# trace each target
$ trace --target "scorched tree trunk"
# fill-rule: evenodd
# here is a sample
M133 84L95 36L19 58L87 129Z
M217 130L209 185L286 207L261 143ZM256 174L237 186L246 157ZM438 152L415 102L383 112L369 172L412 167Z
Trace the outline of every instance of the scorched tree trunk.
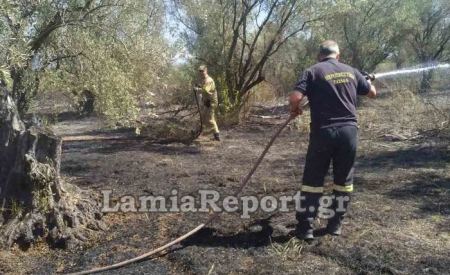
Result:
M26 248L31 244L39 240L44 240L55 246L62 247L74 245L86 239L92 230L98 230L104 227L101 217L100 208L94 195L88 191L83 190L60 179L60 166L62 141L49 130L35 125L26 125L21 119L16 105L5 87L0 87L0 211L0 245L5 246L10 246L16 243Z

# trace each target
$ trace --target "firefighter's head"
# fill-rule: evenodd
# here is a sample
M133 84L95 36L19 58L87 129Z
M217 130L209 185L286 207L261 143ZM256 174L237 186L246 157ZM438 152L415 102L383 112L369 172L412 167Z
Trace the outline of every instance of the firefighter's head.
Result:
M327 58L332 58L339 59L340 55L340 51L337 42L336 42L332 40L327 40L323 42L322 42L319 47L318 60L321 61Z
M205 79L208 75L207 67L205 65L201 65L200 67L199 65L198 72L199 76L201 79Z

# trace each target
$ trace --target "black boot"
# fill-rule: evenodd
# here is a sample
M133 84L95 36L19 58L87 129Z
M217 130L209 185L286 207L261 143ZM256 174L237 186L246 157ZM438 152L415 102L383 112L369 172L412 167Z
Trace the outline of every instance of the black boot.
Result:
M303 192L302 195L304 196L305 200L301 202L303 210L296 212L296 218L298 222L296 229L296 236L300 239L310 241L314 239L313 228L313 222L317 214L317 210L319 205L319 200L322 194L321 193L317 193Z
M213 138L213 140L218 141L222 140L220 138L220 134L218 133L214 133Z
M342 222L345 216L346 216L347 210L349 206L350 200L350 193L335 191L333 192L334 198L332 206L332 210L334 211L334 216L328 220L327 228L326 229L329 234L336 236L340 236L342 233ZM337 198L341 198L340 200L342 205L339 205L338 200Z
M336 236L340 236L342 233L342 224L341 219L331 218L333 219L328 220L327 228L326 229L329 234Z
M313 228L311 219L306 220L300 221L299 221L296 227L295 233L296 237L302 240L310 241L314 239Z

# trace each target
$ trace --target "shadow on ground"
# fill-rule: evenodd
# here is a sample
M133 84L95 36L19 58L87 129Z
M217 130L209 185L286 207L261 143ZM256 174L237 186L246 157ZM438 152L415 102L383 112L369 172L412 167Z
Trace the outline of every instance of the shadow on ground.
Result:
M399 200L407 200L407 201L419 203L419 207L420 211L429 214L433 214L450 215L450 177L444 177L434 174L425 174L414 180L393 189L386 193L388 197Z
M361 158L358 166L362 168L381 168L385 169L404 168L416 168L423 167L444 168L450 160L450 148L446 145L441 145L430 148L416 147L401 149L394 151L382 152Z
M185 155L200 154L200 149L196 146L188 146L181 144L175 144L167 145L150 142L140 138L128 138L130 139L110 140L89 140L64 142L63 147L63 151L69 151L72 153L83 150L90 154L104 154L106 155L118 153L134 151L156 153L164 155Z
M281 234L274 234L274 229L271 225L270 217L266 219L257 220L248 228L254 228L254 230L249 229L249 230L230 235L221 235L219 230L212 228L204 228L181 244L185 246L219 247L230 247L247 249L252 248L269 246L274 243L286 243L296 235L293 229L286 228L285 232ZM317 239L326 235L325 229L318 229L314 231L314 235Z

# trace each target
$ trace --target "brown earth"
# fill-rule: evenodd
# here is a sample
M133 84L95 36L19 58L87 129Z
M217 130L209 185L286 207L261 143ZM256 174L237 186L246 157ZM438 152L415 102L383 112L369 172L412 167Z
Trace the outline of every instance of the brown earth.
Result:
M356 173L354 198L350 215L346 221L343 237L323 236L311 244L293 239L282 229L295 226L294 213L255 213L248 219L239 219L239 213L221 215L220 219L173 251L157 258L144 261L104 274L369 274L448 274L450 267L450 152L449 135L433 132L421 132L413 136L383 135L362 127L360 134L360 146ZM286 107L258 108L242 125L222 131L223 141L219 144L203 141L188 145L174 143L163 145L136 138L129 132L96 131L102 124L93 118L66 120L54 127L65 139L63 151L62 176L81 187L97 190L112 189L114 198L125 195L170 195L171 189L177 189L180 195L191 194L198 197L198 189L211 189L219 191L222 197L233 193L241 177L245 175L286 113ZM104 216L109 228L76 250L48 249L45 244L39 244L27 251L16 249L0 252L0 274L33 274L66 273L109 264L144 253L186 232L205 220L205 213L117 213ZM299 189L308 139L304 124L291 128L283 131L242 195L292 195ZM320 220L318 225L323 226L324 221Z

